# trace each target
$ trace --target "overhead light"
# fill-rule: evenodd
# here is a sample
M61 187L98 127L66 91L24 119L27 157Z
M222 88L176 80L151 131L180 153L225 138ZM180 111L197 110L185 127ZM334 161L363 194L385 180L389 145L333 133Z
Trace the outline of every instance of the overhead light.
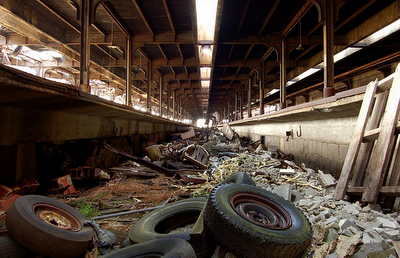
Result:
M198 43L213 43L214 39L216 19L216 14L217 10L218 0L196 0L196 15L197 21Z
M211 77L211 67L201 67L200 70L200 76L202 80L207 80L208 78L208 81Z
M212 63L212 56L213 46L211 45L201 45L197 48L199 48L199 54L200 64L203 65L211 65Z

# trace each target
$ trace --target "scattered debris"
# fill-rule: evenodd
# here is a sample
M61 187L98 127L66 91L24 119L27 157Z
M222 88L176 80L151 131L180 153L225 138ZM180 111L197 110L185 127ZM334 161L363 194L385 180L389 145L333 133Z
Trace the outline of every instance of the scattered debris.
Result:
M328 257L332 258L351 257L400 257L396 251L400 252L400 217L397 211L382 210L379 204L369 205L333 199L337 181L333 176L308 167L304 164L297 164L291 160L291 156L282 152L275 146L264 146L261 142L241 139L225 126L222 133L216 130L204 133L204 138L194 138L197 132L190 130L190 138L175 140L167 144L153 145L145 149L149 158L134 156L107 145L105 148L126 158L127 162L118 166L106 169L83 167L68 170L68 175L50 180L57 185L53 187L51 196L74 207L82 207L95 209L94 216L100 228L114 233L117 237L114 248L121 246L129 230L141 215L140 213L152 209L158 205L191 196L207 196L213 188L235 173L242 172L251 177L257 186L278 194L301 210L311 223L314 233L312 243L303 257ZM0 185L0 205L4 205L4 197L10 196L20 189L33 191L36 183L27 183L17 187ZM68 187L73 187L72 181L84 179L101 179L103 184L76 192ZM217 248L222 258L226 251ZM234 257L231 253L226 253L226 257ZM5 214L0 210L0 217Z

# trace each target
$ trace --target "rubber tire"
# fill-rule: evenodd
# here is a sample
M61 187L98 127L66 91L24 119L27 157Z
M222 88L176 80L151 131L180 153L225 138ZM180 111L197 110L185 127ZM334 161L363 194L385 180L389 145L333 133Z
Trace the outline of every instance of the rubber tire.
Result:
M37 253L41 254L47 257L62 258L68 258L81 256L89 249L93 241L94 232L92 228L83 226L86 217L68 205L53 199L47 197L36 195L27 195L19 198L13 203L7 213L6 222L6 226L11 236L22 245ZM52 225L44 221L35 214L34 205L45 205L57 208L61 210L70 216L75 218L80 223L81 229L76 231L62 229Z
M191 233L190 229L183 231L169 233L173 230L192 223L195 223L206 204L206 197L197 197L182 200L172 203L148 213L135 223L131 228L128 235L132 243L139 243L155 239L180 238L189 242L193 247L196 253L197 257L211 257L215 250L215 243L211 241L213 237L209 237L207 232L200 237L191 237Z
M271 258L278 257L283 257L287 258L294 257L298 257L307 247L310 243L313 234L310 224L303 214L291 203L276 194L254 186L242 184L223 184L214 188L209 197L204 213L204 219L206 227L214 236L221 246L228 250L233 252L237 257L267 257ZM240 194L251 194L260 196L280 205L290 216L292 223L290 227L286 229L276 229L266 228L253 223L239 215L231 204L231 195Z
M0 258L10 258L14 257L23 258L28 258L35 257L35 253L32 251L26 248L20 244L15 240L8 234L6 235L0 236Z
M101 256L103 258L111 258L115 257L122 258L148 257L176 258L196 258L195 252L191 245L186 241L182 239L178 238L164 238L162 239L157 239L144 242L133 245L120 249L117 251Z
M223 182L222 180L221 184L230 183L246 184L256 186L255 182L253 180L249 175L244 172L239 172L228 176Z

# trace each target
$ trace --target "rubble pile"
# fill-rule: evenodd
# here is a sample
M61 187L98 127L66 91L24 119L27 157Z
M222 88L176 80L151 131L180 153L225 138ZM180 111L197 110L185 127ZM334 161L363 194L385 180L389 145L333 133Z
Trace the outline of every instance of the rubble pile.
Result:
M105 170L107 174L113 176L99 185L79 192L70 191L73 182L63 184L61 190L53 193L52 197L77 208L95 209L92 217L104 216L144 209L191 196L207 196L219 184L230 176L239 172L243 172L250 176L257 186L272 192L291 202L306 216L312 227L314 234L311 245L302 257L327 258L339 258L352 257L361 258L400 257L400 212L384 210L377 204L364 205L357 202L350 202L343 200L334 200L333 196L336 188L336 180L331 175L292 161L290 156L283 153L275 146L265 146L259 141L244 141L225 128L231 135L227 137L217 131L207 134L207 140L197 140L193 138L194 130L190 131L190 139L174 141L165 145L155 145L148 149L149 157L136 157L107 146L110 151L129 158L127 162L119 166ZM118 216L97 220L100 226L117 234L117 246L122 244L128 230L144 213L130 215ZM84 175L97 176L97 168L80 168L75 170ZM217 252L213 257L235 257L230 253ZM91 173L84 173L87 169ZM72 175L69 170L67 176ZM8 195L12 192L7 190Z
M279 195L295 204L295 206L303 212L309 220L314 230L312 245L303 257L310 257L321 258L325 257L334 258L355 257L359 258L366 257L400 257L400 217L398 212L384 212L378 204L371 204L363 207L359 202L353 203L342 200L336 201L333 197L337 181L329 174L309 168L304 164L298 165L292 161L281 159L276 151L261 150L257 153L246 151L233 157L232 153L218 157L214 156L210 158L211 162L211 172L205 172L198 175L205 179L207 183L183 187L191 190L194 194L209 191L229 176L238 172L244 172L252 177L256 185ZM227 151L232 151L223 143L218 143L217 147Z

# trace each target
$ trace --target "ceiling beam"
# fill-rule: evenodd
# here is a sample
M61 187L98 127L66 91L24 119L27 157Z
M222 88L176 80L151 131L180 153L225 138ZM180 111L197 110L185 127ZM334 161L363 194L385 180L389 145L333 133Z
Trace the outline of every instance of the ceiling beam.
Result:
M152 36L154 36L155 35L152 28L151 27L149 23L142 10L137 1L138 0L132 0L132 1L140 15L147 28Z

